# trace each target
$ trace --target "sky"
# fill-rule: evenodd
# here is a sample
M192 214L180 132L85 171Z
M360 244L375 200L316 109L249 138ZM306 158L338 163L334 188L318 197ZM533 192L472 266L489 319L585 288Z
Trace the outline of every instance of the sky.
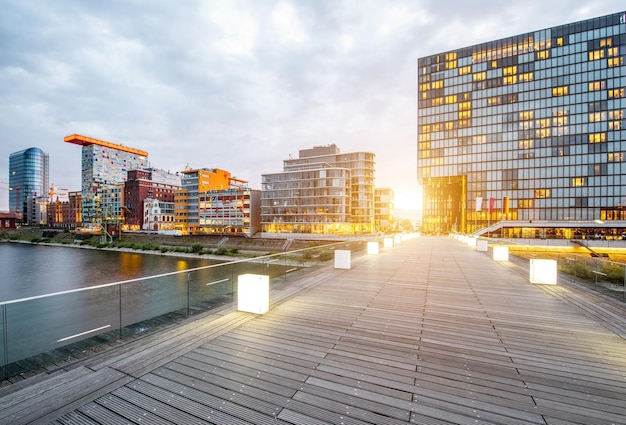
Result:
M150 166L175 172L186 168L221 168L248 182L253 189L261 189L261 174L282 172L283 161L305 149L336 143L342 152L366 151L376 154L376 186L395 189L397 209L421 209L421 191L417 179L417 58L496 39L618 12L626 11L624 0L478 0L468 1L426 0L109 0L0 0L0 210L8 210L8 166L10 153L36 146L50 155L50 182L60 189L81 190L81 147L63 142L63 137L75 133L148 151Z

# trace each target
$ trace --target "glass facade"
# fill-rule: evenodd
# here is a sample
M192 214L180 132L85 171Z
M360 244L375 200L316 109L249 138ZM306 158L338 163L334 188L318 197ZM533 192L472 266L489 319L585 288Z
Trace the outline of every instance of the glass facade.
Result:
M284 160L283 172L262 175L262 194L261 209L262 231L270 233L295 233L340 234L369 233L374 231L374 153L361 152L341 154L336 145L328 145L300 151L299 158Z
M626 107L626 12L537 31L425 57L418 59L418 177L424 189L423 228L426 232L471 232L502 220L535 221L607 221L625 220L626 179L624 111Z
M49 155L38 148L34 147L20 151L11 154L9 158L9 205L10 211L16 212L20 218L26 218L27 200L36 198L47 197L50 189L49 180Z

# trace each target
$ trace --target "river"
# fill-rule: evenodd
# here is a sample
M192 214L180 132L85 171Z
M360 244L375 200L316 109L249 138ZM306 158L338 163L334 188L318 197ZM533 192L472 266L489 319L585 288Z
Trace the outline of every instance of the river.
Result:
M0 243L0 302L108 283L188 269L218 263L209 259L166 256L159 255L100 250L58 246L49 246L15 243Z

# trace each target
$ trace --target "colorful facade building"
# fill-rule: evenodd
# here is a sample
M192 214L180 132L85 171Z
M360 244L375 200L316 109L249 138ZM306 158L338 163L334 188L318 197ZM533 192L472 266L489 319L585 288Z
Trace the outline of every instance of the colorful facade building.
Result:
M233 177L230 172L224 170L202 168L204 169L187 169L182 172L181 189L175 193L175 203L176 228L184 234L226 234L248 236L254 235L260 228L260 191L250 189L247 185L247 181Z
M76 134L65 136L64 142L78 145L82 147L82 176L81 180L82 190L82 218L85 225L100 224L104 221L105 216L112 217L116 219L121 216L122 199L113 200L110 195L118 193L123 196L124 190L118 190L118 185L123 185L126 180L128 171L147 167L147 161L148 153L145 151ZM104 200L103 195L106 190L108 198Z
M298 159L291 158L283 162L283 172L262 175L262 231L267 233L340 234L371 233L375 231L374 203L375 155L367 152L341 153L338 147L335 144L300 150Z
M626 130L624 118L626 107L626 12L540 30L418 58L418 176L423 189L423 229L427 232L496 232L500 236L535 235L549 233L569 237L602 221L619 234L626 223Z

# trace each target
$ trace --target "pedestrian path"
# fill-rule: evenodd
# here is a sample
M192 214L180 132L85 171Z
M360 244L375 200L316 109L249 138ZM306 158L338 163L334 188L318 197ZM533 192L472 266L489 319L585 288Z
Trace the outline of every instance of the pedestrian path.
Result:
M581 294L568 294L568 287L547 288L529 283L521 266L495 262L488 256L447 237L418 238L358 259L349 270L327 269L321 274L299 281L272 295L272 309L262 317L229 310L190 321L144 340L96 355L50 376L23 381L0 392L0 423L93 424L97 423L188 424L195 423L240 424L495 424L597 424L626 423L626 341L597 315L588 314Z

